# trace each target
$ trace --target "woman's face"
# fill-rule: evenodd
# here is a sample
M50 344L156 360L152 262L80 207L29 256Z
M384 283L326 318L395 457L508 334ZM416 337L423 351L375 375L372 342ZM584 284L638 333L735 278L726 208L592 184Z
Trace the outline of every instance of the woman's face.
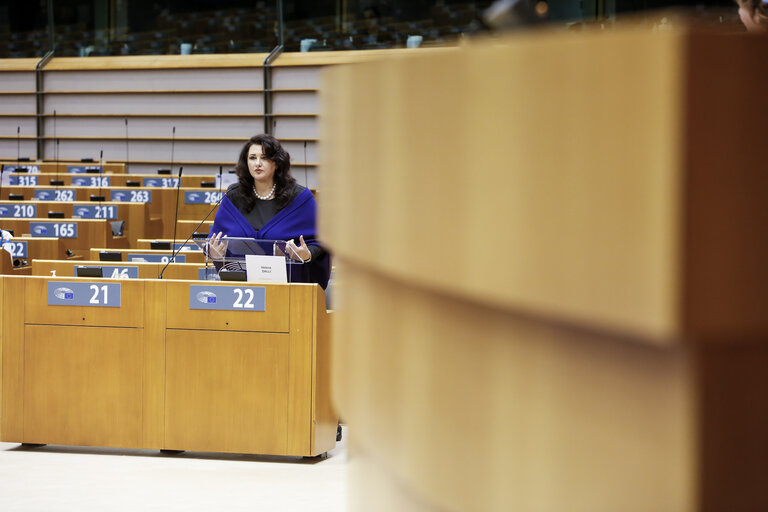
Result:
M248 169L255 182L259 182L271 185L273 182L276 165L272 160L266 159L264 157L261 145L255 144L250 146L248 153Z

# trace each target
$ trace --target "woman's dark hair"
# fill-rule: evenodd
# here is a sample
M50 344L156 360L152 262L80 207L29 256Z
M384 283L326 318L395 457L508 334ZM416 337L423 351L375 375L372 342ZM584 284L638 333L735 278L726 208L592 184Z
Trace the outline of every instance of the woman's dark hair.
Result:
M290 203L296 180L290 175L290 156L275 137L265 134L261 134L253 137L244 145L240 153L235 169L239 180L240 188L238 192L243 201L243 206L247 212L252 210L257 200L254 191L254 180L248 169L248 153L252 145L260 145L265 158L275 163L274 181L276 185L275 196L276 203L279 211Z

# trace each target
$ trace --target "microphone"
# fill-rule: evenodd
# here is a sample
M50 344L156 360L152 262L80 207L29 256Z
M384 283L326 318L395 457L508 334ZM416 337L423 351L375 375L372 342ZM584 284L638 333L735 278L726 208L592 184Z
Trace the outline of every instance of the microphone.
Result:
M20 162L20 126L17 126L17 167Z
M176 127L174 126L173 125L172 132L171 157L170 168L172 170L174 163L174 155L175 139Z
M192 231L185 241L173 252L171 257L159 274L158 279L162 279L162 276L165 270L178 253L182 248L186 246L187 243L207 219L214 210L218 207L224 196L222 195L206 215L200 222ZM175 244L175 237L174 242Z
M172 244L175 243L176 237L176 232L178 220L178 207L180 191L182 180L182 176L183 166L180 166L178 178L177 190L176 199L176 206L174 222L174 229L172 241Z
M0 198L2 198L2 189L3 179L4 165L0 164Z
M99 164L101 168L101 174L100 172L97 178L99 181L99 185L98 194L99 198L102 198L103 174L103 148L101 148L100 151ZM101 199L99 201L101 204Z
M56 177L57 182L59 179L59 161L58 157L59 153L59 139L56 139L55 152L55 159Z
M57 175L57 181L58 179L58 171L59 163L58 165L59 155L59 142L56 136L56 109L53 112L53 137L56 141L56 145L54 151L54 157Z
M224 166L220 165L219 170L219 192L220 192L219 196L221 197L222 196L223 184L223 177L222 175L223 171L223 167Z
M305 183L305 187L308 188L308 178L307 159L307 155L306 157L307 151L307 142L305 139L303 143L304 153L304 157Z
M126 153L125 172L128 173L129 171L129 150L128 127L128 119L126 118L124 119L125 127L125 137Z

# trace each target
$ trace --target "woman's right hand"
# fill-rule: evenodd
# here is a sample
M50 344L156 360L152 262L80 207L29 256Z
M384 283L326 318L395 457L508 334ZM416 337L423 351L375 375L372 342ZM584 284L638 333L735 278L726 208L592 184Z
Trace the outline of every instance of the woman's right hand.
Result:
M227 238L221 231L210 238L208 244L208 253L210 258L217 260L223 259L226 253L227 245L227 241L222 238Z

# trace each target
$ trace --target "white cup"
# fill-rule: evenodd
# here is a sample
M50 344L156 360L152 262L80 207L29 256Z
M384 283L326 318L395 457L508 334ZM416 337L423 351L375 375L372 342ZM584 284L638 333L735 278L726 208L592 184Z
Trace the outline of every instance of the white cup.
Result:
M192 44L188 43L181 43L180 48L180 54L183 55L189 55L191 54Z
M300 51L303 52L308 52L311 48L317 41L317 39L309 38L305 39L300 40Z
M410 35L407 39L406 44L407 48L416 48L420 46L423 40L423 36L419 35Z

